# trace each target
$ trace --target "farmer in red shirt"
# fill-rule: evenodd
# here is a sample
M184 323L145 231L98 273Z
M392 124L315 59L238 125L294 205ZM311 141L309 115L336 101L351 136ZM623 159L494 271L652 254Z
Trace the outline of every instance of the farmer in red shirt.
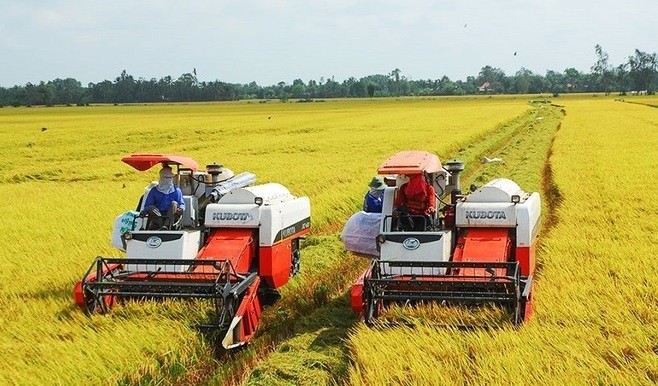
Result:
M436 201L435 190L425 179L421 174L411 175L408 182L400 187L395 200L394 205L402 217L407 217L407 220L411 220L408 215L415 216L424 216L428 217L436 212ZM423 230L422 221L410 221L412 224L407 224L406 228L411 228L414 230Z

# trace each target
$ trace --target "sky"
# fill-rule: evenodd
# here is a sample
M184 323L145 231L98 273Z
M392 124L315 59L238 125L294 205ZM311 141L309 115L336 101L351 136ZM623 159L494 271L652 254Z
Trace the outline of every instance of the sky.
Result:
M0 0L0 88L71 77L85 85L118 78L124 69L135 78L158 79L168 75L175 79L196 69L198 81L255 82L264 86L301 79L305 82L331 78L339 82L351 77L359 78L374 74L388 74L396 67L407 79L439 79L445 75L454 80L477 74L486 64L512 75L522 68L544 76L547 70L562 72L569 67L587 73L596 61L594 46L600 44L614 66L621 64L638 49L650 53L658 51L658 0L501 0L495 1L403 0L336 0L314 1L277 0L138 0Z

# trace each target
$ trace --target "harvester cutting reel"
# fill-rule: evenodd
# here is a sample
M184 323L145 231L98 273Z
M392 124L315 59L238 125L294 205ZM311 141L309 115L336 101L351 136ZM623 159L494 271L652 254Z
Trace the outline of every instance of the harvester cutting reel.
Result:
M505 307L511 315L513 324L518 327L526 318L526 305L529 301L532 285L532 275L526 278L521 276L519 262L461 262L411 261L385 261L373 260L363 282L364 320L367 325L372 326L376 318L380 316L385 305L395 303L439 302L446 305L458 305L477 306L485 304L495 304Z
M200 328L218 332L224 337L222 343L225 348L231 348L240 345L239 331L233 331L242 318L235 318L239 307L256 308L253 304L258 302L257 290L261 280L255 271L242 276L237 273L229 260L193 259L161 259L111 258L97 257L85 275L81 283L81 292L83 299L75 299L84 304L88 313L107 313L112 306L122 299L156 299L173 298L210 300L213 304L215 313L213 323L196 326Z

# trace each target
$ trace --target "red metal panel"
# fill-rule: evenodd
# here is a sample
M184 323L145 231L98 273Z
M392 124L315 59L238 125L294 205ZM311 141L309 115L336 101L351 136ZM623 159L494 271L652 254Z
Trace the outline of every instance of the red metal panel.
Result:
M310 228L306 228L294 234L271 246L263 247L259 247L259 276L267 283L269 287L275 289L285 285L288 281L290 276L292 259L292 241L301 237L310 232Z
M220 228L211 231L206 244L197 255L197 259L230 260L237 273L244 273L248 272L255 255L255 244L253 235L254 229ZM209 270L214 273L214 269L210 266L199 266L195 271Z
M459 239L453 255L453 261L462 262L508 262L510 257L512 241L507 228L470 228L465 231ZM484 275L484 270L469 270L470 274L480 275ZM465 274L467 270L462 270L461 274ZM503 275L503 272L498 272L497 275Z
M480 262L503 262L507 261L510 251L511 240L508 230L504 228L474 228L468 230L465 239L462 261L467 262L471 261Z
M516 247L516 258L520 265L521 273L522 276L528 276L534 272L535 268L535 244L529 247Z
M290 274L292 259L292 243L291 239L286 239L281 242L268 247L260 247L259 260L259 276L267 283L269 287L275 289L284 285L288 282Z
M246 291L238 308L235 315L236 318L241 318L239 335L240 335L239 342L246 342L250 341L258 326L261 315L262 309L257 293L258 288L260 284L260 280L258 276Z
M353 285L351 291L351 306L352 310L358 313L363 313L364 309L363 289L364 285L364 281L366 277L370 277L371 275L372 266L371 266L363 272L363 273L356 281Z

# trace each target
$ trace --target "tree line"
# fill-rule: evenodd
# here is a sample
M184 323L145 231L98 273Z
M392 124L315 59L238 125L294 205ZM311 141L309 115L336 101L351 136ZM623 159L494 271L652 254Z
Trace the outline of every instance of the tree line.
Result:
M617 92L624 96L628 91L652 94L658 89L658 63L657 54L636 50L624 63L614 66L609 61L609 57L600 45L595 45L596 61L588 74L569 67L562 72L549 70L543 75L522 68L513 75L506 75L503 70L488 65L482 68L477 76L469 76L464 80L451 80L447 75L439 79L412 80L403 75L401 70L396 68L387 74L370 75L359 79L352 77L338 83L333 77L305 82L297 78L290 84L283 82L268 86L261 86L254 82L243 84L228 83L217 80L208 82L198 80L195 73L186 73L174 80L170 75L159 79L135 78L124 70L114 81L105 80L98 83L90 83L85 87L74 78L61 79L0 89L0 106L65 105L87 105L93 103L115 103L226 101L252 99L271 99L309 101L320 98L460 95L483 94L524 94L547 93L552 94L586 92L606 93Z

